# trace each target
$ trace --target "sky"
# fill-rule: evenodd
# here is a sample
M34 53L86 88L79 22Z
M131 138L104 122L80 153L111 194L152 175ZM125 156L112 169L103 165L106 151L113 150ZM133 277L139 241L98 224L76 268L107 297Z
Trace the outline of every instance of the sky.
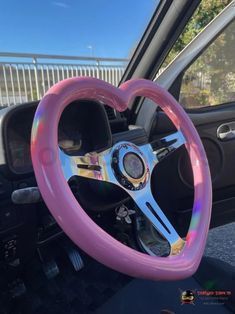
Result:
M88 56L122 58L129 58L134 49L138 43L159 1L159 0L65 0L8 0L6 1L0 0L0 52L14 52L37 53Z

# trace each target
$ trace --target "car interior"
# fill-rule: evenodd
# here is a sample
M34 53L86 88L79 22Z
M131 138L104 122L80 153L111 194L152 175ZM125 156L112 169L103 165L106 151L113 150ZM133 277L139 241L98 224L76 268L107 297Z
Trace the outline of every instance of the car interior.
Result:
M235 3L231 2L194 41L183 50L162 73L157 71L201 1L161 1L131 59L118 88L94 79L68 79L52 87L41 100L14 105L0 109L0 313L113 313L232 313L235 309L235 278L234 263L228 263L219 257L203 255L208 230L235 222L235 178L234 174L235 138L235 87L234 83ZM221 60L213 61L209 68L224 66L224 72L218 77L202 81L203 71L210 56L217 51L221 52ZM192 231L193 222L196 227L195 238L190 252L194 258L192 270L186 260L190 260L184 247L189 239L188 230ZM60 159L51 162L47 149L55 148L55 157L59 153ZM194 220L197 205L202 213L198 225ZM234 251L234 227L230 236L230 251ZM214 295L213 306L205 303L213 290ZM75 200L82 211L73 215ZM175 247L173 241L174 231L181 242ZM158 214L151 204L151 196L159 208ZM120 248L114 241L109 246L110 236L121 244ZM197 183L196 171L201 174L202 182ZM158 42L164 31L166 41ZM210 87L211 94L205 94L205 86ZM174 110L169 106L171 102L177 104ZM212 185L212 196L210 213L210 189ZM127 96L128 91L134 95L130 100ZM199 167L196 158L200 150ZM124 246L131 250L124 254ZM57 148L51 145L57 139ZM214 33L207 36L211 27ZM151 264L156 257L156 267ZM147 202L144 210L143 199ZM73 222L75 215L80 218ZM128 260L127 254L134 255ZM68 192L63 180L67 182Z

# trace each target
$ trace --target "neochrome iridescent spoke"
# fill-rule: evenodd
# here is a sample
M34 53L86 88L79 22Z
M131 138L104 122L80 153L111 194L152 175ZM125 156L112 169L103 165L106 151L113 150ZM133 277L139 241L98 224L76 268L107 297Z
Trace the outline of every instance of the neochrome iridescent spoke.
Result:
M179 235L169 220L163 212L155 200L153 196L151 190L149 186L142 190L130 193L130 194L143 214L151 223L154 227L169 243L171 247L171 255L177 255L181 251L184 246L185 242Z
M181 131L176 131L178 132L173 133L162 138L156 140L151 143L152 148L155 155L158 161L160 161L165 158L183 145L186 143L185 139Z
M105 151L101 153L89 153L84 156L70 156L66 154L59 148L59 155L62 167L66 180L69 180L73 176L79 176L92 179L104 181L113 182L115 179L111 171L110 167L111 158L110 154L110 150Z

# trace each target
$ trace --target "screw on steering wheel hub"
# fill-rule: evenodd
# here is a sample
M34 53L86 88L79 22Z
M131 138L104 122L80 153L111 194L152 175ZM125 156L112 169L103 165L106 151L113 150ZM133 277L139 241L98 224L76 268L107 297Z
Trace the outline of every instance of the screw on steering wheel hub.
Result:
M129 190L139 190L145 187L146 183L148 182L149 176L149 168L147 164L143 154L138 147L131 143L119 143L115 148L112 157L112 168L115 176L121 185Z

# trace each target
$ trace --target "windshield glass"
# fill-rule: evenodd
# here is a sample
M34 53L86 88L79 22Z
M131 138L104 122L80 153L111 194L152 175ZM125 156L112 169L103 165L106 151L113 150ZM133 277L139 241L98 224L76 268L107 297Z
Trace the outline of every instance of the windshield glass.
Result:
M160 0L136 1L132 0L126 1L122 0L116 1L105 0L95 1L90 0L82 1L66 0L50 1L10 0L1 2L0 23L0 101L2 106L41 98L46 90L56 82L67 77L84 75L98 77L117 86L126 66L134 51Z

